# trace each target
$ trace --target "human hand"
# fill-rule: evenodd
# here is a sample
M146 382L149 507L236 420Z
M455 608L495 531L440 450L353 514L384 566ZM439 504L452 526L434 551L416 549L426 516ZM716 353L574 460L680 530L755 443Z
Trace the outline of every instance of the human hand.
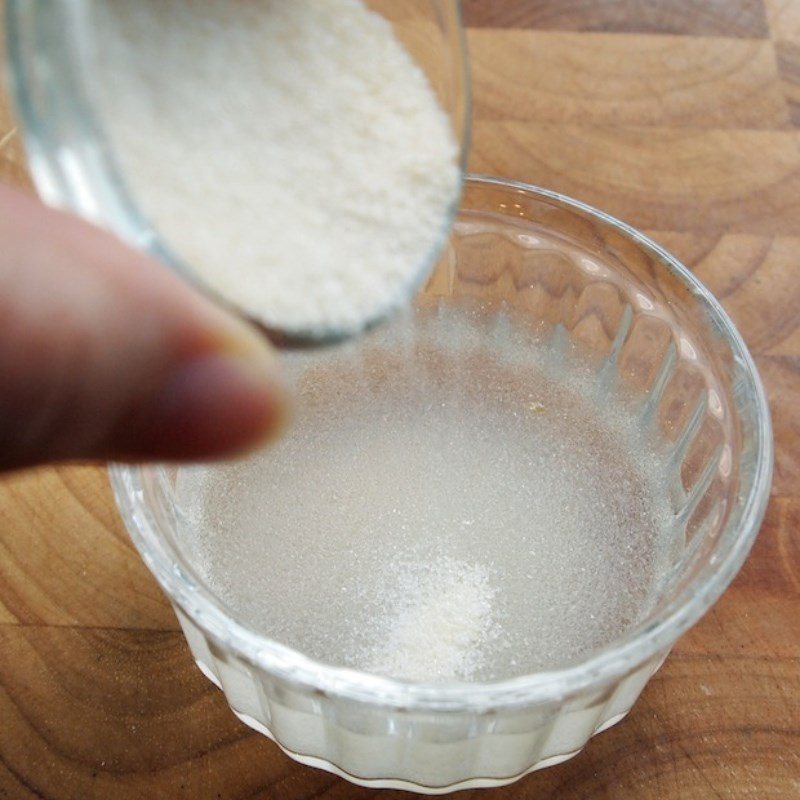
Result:
M286 415L286 398L280 383L278 360L264 339L245 323L224 312L162 266L123 245L117 238L72 216L48 208L22 192L0 185L0 470L65 459L169 460L219 457L246 449L278 432Z

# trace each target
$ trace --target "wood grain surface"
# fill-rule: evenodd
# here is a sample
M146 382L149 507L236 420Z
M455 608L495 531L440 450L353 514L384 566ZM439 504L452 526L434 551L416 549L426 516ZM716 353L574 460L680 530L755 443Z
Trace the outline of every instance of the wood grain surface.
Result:
M580 756L486 796L536 800L750 798L757 800L800 798L800 129L800 0L464 0L475 79L475 128L472 168L547 186L581 198L639 226L687 262L722 300L754 352L767 387L774 417L777 456L772 501L755 549L736 581L715 608L683 638L625 722L594 739ZM403 793L362 790L326 773L297 765L233 718L222 696L194 667L169 605L135 553L115 512L103 468L69 466L16 475L0 482L0 798L59 800L185 798L212 800L403 797ZM4 100L0 99L0 180L29 186L18 132Z

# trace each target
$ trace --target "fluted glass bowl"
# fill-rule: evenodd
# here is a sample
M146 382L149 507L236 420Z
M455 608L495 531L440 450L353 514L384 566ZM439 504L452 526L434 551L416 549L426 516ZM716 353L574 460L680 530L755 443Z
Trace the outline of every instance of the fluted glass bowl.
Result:
M180 547L174 468L157 466L113 466L111 478L119 508L137 548L172 601L199 668L223 690L234 712L247 724L273 738L293 759L329 770L358 783L438 793L458 788L499 785L577 754L591 736L622 719L678 637L709 609L740 569L761 523L768 497L772 463L772 442L768 408L754 363L728 316L705 288L680 263L635 230L576 201L531 186L482 177L468 179L462 206L444 256L404 322L413 329L442 309L468 307L480 348L490 357L507 336L533 333L557 361L577 352L593 372L598 396L622 396L643 435L668 453L674 521L680 544L660 581L659 594L644 618L618 639L571 666L491 683L408 683L321 664L248 628L229 613L197 576Z

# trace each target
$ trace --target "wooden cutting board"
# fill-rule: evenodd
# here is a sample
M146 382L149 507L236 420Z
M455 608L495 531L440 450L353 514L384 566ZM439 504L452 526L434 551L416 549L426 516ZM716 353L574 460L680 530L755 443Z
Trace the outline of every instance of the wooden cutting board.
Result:
M800 797L800 76L800 0L465 0L475 83L474 169L540 184L586 200L645 230L683 259L722 300L756 356L773 408L777 455L772 501L752 555L730 590L697 627L684 637L625 722L593 740L579 757L488 795L493 798L627 798L639 800ZM250 798L399 798L403 793L363 790L321 771L295 765L268 741L235 721L222 696L195 669L169 606L132 547L115 512L103 468L62 466L14 476L0 482L0 798L226 800ZM0 98L0 179L29 186L16 127Z

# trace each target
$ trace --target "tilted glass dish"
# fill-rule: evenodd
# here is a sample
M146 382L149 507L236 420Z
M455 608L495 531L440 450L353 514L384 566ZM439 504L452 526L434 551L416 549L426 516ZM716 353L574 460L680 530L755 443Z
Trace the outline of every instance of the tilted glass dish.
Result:
M175 495L176 468L160 466L114 466L110 475L122 516L141 555L171 599L199 668L223 690L233 710L244 722L274 739L293 758L364 784L438 793L460 788L500 785L575 755L592 735L613 725L627 713L678 637L702 616L733 579L753 543L768 501L772 464L772 440L768 407L755 366L739 334L719 304L689 271L650 240L615 219L568 198L527 185L474 176L467 181L461 209L444 256L410 313L412 328L440 309L468 305L485 354L491 354L504 338L530 327L557 359L577 348L592 366L598 400L613 394L624 397L643 437L656 439L669 452L674 522L681 540L649 610L627 633L573 665L492 683L412 683L322 664L251 629L232 616L197 576L182 550L177 521L183 516Z
M133 194L108 131L98 90L99 83L108 79L91 55L98 44L93 35L92 0L8 0L5 21L11 94L22 126L29 167L40 196L51 205L67 209L114 232L135 247L147 251L218 302L247 315L228 298L221 295L163 237L148 216L149 209ZM363 0L366 6L389 21L396 37L424 73L450 123L458 151L459 176L464 174L470 144L471 122L469 67L459 0ZM414 290L424 281L440 253L458 206L457 191L442 218L442 224L419 264L411 270L412 282L403 292ZM325 344L340 338L347 333L328 328L291 330L261 328L276 343L284 346ZM384 309L364 322L377 324L388 311Z

